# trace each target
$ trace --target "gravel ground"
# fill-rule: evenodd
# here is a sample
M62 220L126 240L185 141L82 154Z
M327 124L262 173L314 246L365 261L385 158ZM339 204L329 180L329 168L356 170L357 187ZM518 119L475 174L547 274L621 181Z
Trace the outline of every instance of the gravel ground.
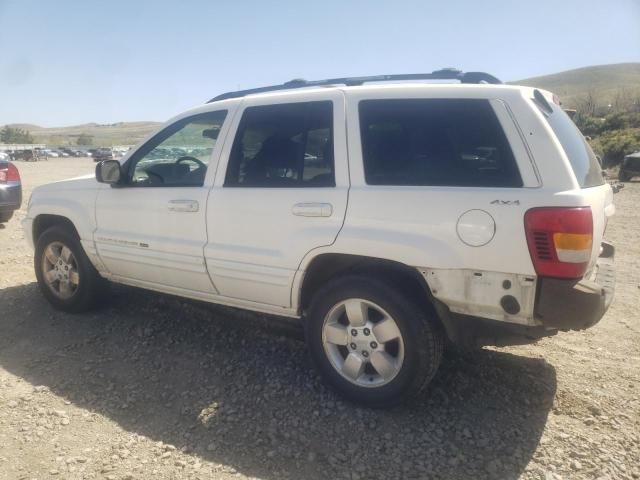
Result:
M366 410L344 402L326 389L310 365L299 329L289 323L114 285L109 305L97 313L73 316L53 311L38 293L32 268L33 257L25 243L19 221L25 216L24 208L0 232L0 479L207 479L211 478L310 479L490 478L511 479L640 479L640 267L640 184L629 184L616 198L618 213L607 229L607 237L616 243L618 276L616 300L605 318L596 327L581 333L563 333L532 346L482 350L460 358L449 354L428 391L408 405L390 410ZM25 204L34 185L91 172L94 164L88 159L55 159L42 163L18 163L25 186Z

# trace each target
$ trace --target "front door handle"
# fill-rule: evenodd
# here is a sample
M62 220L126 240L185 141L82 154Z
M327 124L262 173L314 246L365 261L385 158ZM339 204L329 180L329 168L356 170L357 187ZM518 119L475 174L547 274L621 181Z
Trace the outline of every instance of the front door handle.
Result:
M299 216L310 217L327 217L331 216L333 209L331 204L327 203L299 203L292 206L292 211L293 215Z
M169 201L168 206L169 211L183 212L197 212L199 209L199 202L195 200L185 200L182 199L178 200L173 200Z

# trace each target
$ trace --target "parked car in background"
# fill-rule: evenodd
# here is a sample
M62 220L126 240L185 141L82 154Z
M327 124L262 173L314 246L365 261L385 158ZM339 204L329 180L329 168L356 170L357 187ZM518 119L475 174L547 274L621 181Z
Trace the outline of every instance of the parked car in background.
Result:
M123 157L130 149L131 148L114 148L112 149L114 157L119 158Z
M640 152L636 152L629 155L625 156L621 165L618 176L619 181L625 182L630 181L633 177L640 176Z
M108 148L101 148L94 151L92 156L94 161L96 162L108 160L113 160L114 158L112 150Z
M20 175L18 169L11 161L0 160L0 224L9 221L13 215L14 211L20 208L22 199L22 191Z
M69 157L76 156L73 149L67 148L61 148L60 151L62 154L62 156Z
M34 148L35 149L14 150L10 155L10 161L37 161L43 158L45 154L40 149Z

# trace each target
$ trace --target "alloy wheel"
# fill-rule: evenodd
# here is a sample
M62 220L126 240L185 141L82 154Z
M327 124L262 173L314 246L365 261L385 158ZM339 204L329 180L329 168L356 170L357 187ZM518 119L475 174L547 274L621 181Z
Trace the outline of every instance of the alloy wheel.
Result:
M392 381L402 368L405 350L401 332L394 318L380 306L368 300L353 298L339 302L325 316L322 332L322 341L325 352L332 366L343 378L360 387L380 387Z
M55 296L61 299L66 300L70 299L76 292L78 288L80 280L77 261L71 250L67 246L60 242L52 242L45 248L41 266L44 280L47 286Z

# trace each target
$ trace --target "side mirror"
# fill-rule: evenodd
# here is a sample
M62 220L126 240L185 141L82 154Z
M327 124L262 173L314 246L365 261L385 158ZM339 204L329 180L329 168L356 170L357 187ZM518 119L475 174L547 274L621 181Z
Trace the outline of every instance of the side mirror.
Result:
M121 166L119 162L115 160L106 160L98 163L96 167L96 180L101 183L116 184L120 182L121 178Z

